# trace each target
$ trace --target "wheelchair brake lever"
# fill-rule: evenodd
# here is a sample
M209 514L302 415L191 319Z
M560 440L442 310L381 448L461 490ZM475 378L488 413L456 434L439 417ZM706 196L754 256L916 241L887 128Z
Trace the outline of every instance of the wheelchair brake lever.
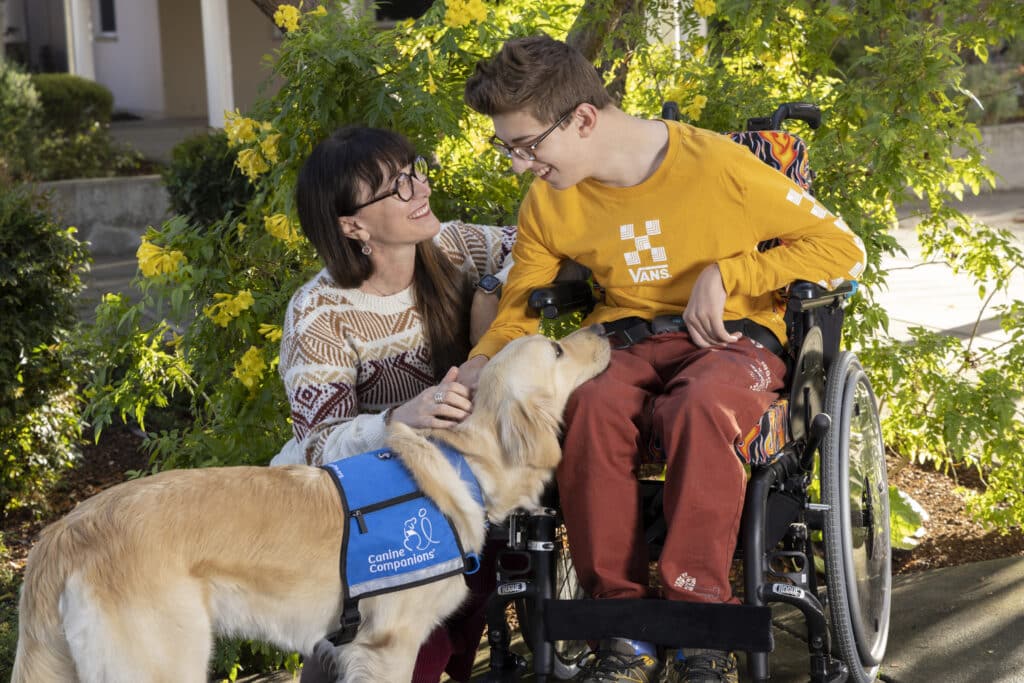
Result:
M806 470L810 470L813 464L813 455L820 447L826 435L831 427L832 419L827 413L818 413L811 421L808 437L801 458L801 466Z

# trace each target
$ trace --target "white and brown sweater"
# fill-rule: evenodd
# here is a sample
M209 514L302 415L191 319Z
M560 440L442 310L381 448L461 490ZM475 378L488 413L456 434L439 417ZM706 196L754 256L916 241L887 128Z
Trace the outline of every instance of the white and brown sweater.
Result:
M384 422L381 412L406 402L436 382L432 375L430 353L414 300L412 287L390 296L379 296L337 286L325 269L294 293L286 312L281 343L279 369L290 404L294 437L272 461L272 465L300 463L317 465L381 447L384 440ZM484 274L499 272L509 265L511 248L515 238L515 227L478 226L457 221L443 224L435 240L454 263L474 281Z

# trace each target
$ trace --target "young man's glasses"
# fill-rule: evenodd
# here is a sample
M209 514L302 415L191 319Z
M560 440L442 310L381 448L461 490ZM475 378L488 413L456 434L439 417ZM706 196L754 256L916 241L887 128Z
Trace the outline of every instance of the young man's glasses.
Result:
M392 190L371 199L351 209L352 214L367 206L396 195L402 202L409 202L414 197L414 179L422 183L428 183L428 163L422 156L417 156L413 161L410 173L400 172L396 178Z
M560 117L551 127L527 144L519 145L509 145L495 135L490 136L489 141L500 153L509 158L515 157L527 161L535 161L536 157L534 151L548 136L571 116L579 105L576 105Z

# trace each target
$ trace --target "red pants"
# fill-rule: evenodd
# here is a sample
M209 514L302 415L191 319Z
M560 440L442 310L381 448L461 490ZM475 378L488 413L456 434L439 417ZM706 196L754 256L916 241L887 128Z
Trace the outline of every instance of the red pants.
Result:
M733 602L728 573L738 537L745 491L745 471L733 448L734 442L754 425L783 387L785 364L774 354L745 338L722 348L702 349L693 344L685 332L656 335L626 349L613 351L610 368L575 391L567 409L563 457L556 476L573 560L582 585L595 598L651 598L648 586L648 555L643 533L636 468L640 452L648 449L652 436L659 439L667 461L663 508L669 530L660 559L659 571L666 598L698 602Z

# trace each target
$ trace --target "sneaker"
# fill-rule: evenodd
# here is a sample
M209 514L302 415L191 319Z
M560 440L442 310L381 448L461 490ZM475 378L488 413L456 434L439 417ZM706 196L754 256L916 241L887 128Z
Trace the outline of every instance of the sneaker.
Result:
M601 641L596 652L589 655L580 668L580 672L574 680L578 683L655 683L661 668L654 644L626 639L617 638Z
M678 652L668 665L667 683L738 683L738 674L736 660L733 654L725 651L702 649L685 649Z

